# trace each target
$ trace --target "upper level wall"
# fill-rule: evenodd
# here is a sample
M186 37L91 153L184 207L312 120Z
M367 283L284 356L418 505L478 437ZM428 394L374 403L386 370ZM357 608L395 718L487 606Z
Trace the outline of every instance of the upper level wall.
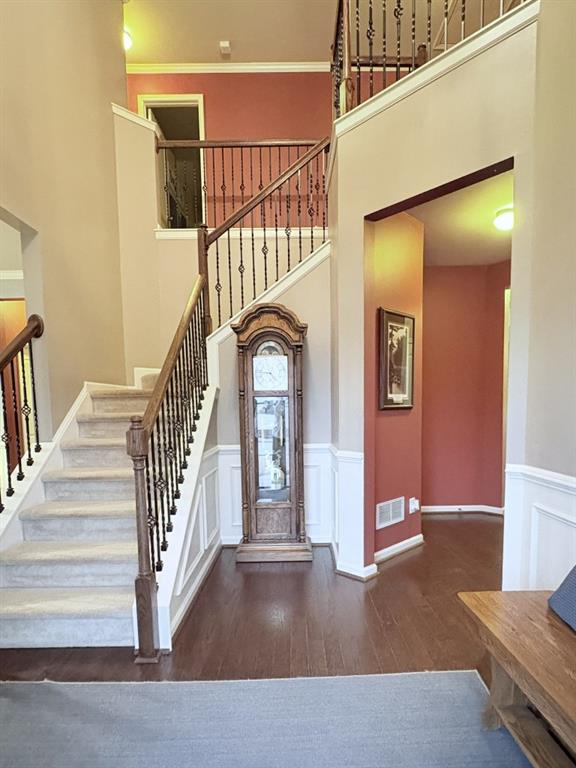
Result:
M513 238L514 272L522 272L531 255L523 214L531 189L531 152L536 28L533 4L524 6L496 28L488 29L419 70L336 123L332 153L337 155L330 184L336 185L338 219L329 223L339 259L332 308L338 326L336 376L339 383L337 429L339 449L361 451L363 447L363 292L364 217L381 208L406 199L504 159L514 156L516 168L521 170L515 185L515 200L521 215ZM511 378L515 381L525 375L526 351L519 342L510 353ZM526 314L527 292L519 293L513 304L513 315ZM514 407L521 418L524 406L521 389ZM479 41L485 41L484 50L478 51ZM501 30L511 30L506 37Z
M138 107L137 98L139 94L204 94L205 138L210 139L252 139L285 138L315 139L329 135L332 123L331 88L331 77L329 72L279 73L265 73L185 74L128 74L128 101L130 109L137 111Z
M125 102L125 65L122 47L122 1L74 0L64 3L54 0L8 0L0 4L0 98L2 105L0 144L0 215L11 215L23 231L24 267L29 312L42 312L46 323L46 335L37 345L39 358L49 372L54 427L59 423L86 379L121 383L124 379L119 252L111 101Z
M527 448L526 464L574 476L576 472L576 151L576 104L574 94L574 53L576 42L576 4L572 2L554 3L546 0L542 5L538 29L534 171L534 200L531 220L534 256L532 277L530 362L528 379Z

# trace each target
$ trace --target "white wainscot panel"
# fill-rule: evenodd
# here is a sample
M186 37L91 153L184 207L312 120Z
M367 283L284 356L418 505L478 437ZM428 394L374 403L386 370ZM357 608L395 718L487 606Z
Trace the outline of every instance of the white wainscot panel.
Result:
M555 589L576 563L576 478L525 465L509 465L507 469L506 500L504 520L503 575L503 590Z
M550 508L533 503L531 510L531 553L529 583L530 589L554 589L565 577L570 567L576 564L576 518Z

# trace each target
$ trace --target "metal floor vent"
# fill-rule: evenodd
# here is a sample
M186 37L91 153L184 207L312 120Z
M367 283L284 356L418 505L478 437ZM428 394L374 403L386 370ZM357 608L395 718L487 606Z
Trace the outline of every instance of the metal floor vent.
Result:
M401 497L376 504L376 529L380 529L397 523L403 521L405 516L405 497Z

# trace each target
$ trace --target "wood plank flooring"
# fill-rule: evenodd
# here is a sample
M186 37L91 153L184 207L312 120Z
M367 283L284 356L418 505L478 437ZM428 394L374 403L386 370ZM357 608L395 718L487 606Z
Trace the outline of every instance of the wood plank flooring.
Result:
M330 550L324 547L314 548L314 563L258 564L234 564L234 549L224 549L175 639L173 653L162 658L158 665L135 665L130 648L0 650L0 680L98 681L228 679L336 675L479 668L484 675L483 652L466 612L455 593L463 591L497 590L501 583L502 519L494 515L426 515L423 524L425 545L380 565L380 576L365 584L335 574Z

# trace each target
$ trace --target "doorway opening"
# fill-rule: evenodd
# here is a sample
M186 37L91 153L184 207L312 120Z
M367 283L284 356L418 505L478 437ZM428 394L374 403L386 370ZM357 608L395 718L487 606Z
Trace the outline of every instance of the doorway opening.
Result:
M493 224L497 214L504 210L513 213L513 162L507 161L370 215L366 223L365 280L365 456L366 477L365 516L373 524L376 561L393 547L422 544L428 514L486 515L504 515L505 430L508 357L508 334L512 240L511 227L503 230ZM387 382L386 371L394 370L396 337L383 337L378 321L379 308L395 318L410 318L414 329L408 334L406 370L413 372L413 398L407 404L382 406L382 388ZM379 524L378 508L390 500L402 500L402 513L384 525Z
M166 229L198 227L204 220L203 188L204 184L203 150L199 147L178 147L159 153L159 181L165 191L165 208L162 224ZM204 139L204 119L203 96L199 94L163 94L159 95L138 95L139 114L156 123L159 138L168 141L200 141Z

